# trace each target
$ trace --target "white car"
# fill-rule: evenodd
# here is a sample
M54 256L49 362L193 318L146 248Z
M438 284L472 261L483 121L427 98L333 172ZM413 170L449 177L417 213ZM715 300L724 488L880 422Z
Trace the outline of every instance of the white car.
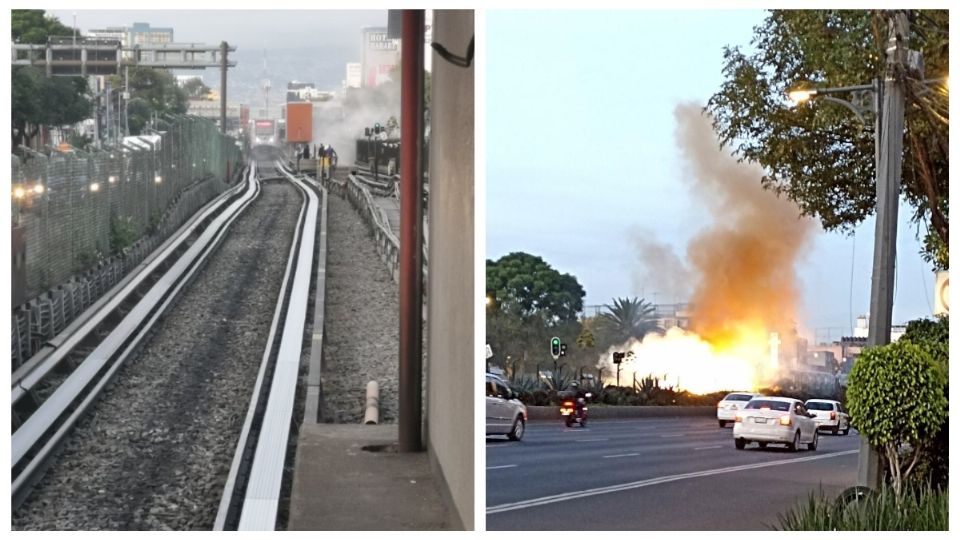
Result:
M516 441L522 440L527 419L527 407L517 399L515 394L506 382L496 375L488 373L486 377L486 435L507 435L509 439Z
M830 431L834 435L841 433L846 436L850 430L849 415L844 411L840 402L834 400L816 399L810 399L805 402L805 406L807 410L815 415L814 421L819 429L825 429Z
M816 450L818 443L818 429L813 419L814 415L808 412L801 401L792 398L763 396L753 399L747 403L745 408L736 415L733 432L736 449L744 449L747 443L756 442L764 449L769 443L786 444L790 450L797 451L801 444L806 444L809 450Z
M717 405L717 419L720 427L723 428L729 423L734 422L737 412L743 409L748 402L761 394L745 392L735 392L726 395Z

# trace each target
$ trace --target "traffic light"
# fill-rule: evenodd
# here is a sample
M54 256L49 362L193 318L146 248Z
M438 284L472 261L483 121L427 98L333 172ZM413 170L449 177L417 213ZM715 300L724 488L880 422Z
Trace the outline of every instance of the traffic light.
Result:
M553 337L551 340L551 354L555 360L561 356L561 343L559 337Z
M613 355L613 363L616 364L620 364L622 361L624 357L624 353L622 352L614 352Z
M379 123L375 123L374 130L375 134L379 134L382 132L382 128L380 124Z
M561 343L560 348L560 356L565 356L566 354L567 345L565 343Z
M365 127L364 130L364 136L367 137L371 137L372 133L371 132L371 128L367 127Z

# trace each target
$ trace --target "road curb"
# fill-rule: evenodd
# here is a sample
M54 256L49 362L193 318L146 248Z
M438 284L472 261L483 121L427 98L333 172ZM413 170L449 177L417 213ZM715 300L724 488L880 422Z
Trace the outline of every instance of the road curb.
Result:
M716 407L710 406L588 406L588 415L590 419L659 417L700 416L715 416ZM559 406L527 406L528 420L550 420L559 419Z

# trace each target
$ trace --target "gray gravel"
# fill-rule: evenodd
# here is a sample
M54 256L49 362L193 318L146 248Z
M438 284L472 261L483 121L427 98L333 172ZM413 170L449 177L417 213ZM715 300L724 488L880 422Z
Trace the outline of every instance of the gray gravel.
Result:
M211 530L264 348L301 199L299 193L288 183L267 183L257 201L235 222L233 230L202 272L158 326L138 357L130 360L101 399L73 432L61 458L12 518L12 529L101 530L168 530Z
M395 423L397 415L399 319L399 290L376 251L375 242L368 228L349 202L331 193L329 199L328 244L324 355L322 416L326 422L359 423L363 419L366 383L376 379L380 388L380 423Z

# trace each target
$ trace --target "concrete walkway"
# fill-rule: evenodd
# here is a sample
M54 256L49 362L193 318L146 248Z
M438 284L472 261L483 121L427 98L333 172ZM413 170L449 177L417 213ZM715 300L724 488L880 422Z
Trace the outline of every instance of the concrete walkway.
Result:
M287 530L452 530L452 519L431 472L426 452L404 454L396 453L397 425L368 426L355 424L306 424L301 427L297 450ZM379 451L364 450L371 447Z

